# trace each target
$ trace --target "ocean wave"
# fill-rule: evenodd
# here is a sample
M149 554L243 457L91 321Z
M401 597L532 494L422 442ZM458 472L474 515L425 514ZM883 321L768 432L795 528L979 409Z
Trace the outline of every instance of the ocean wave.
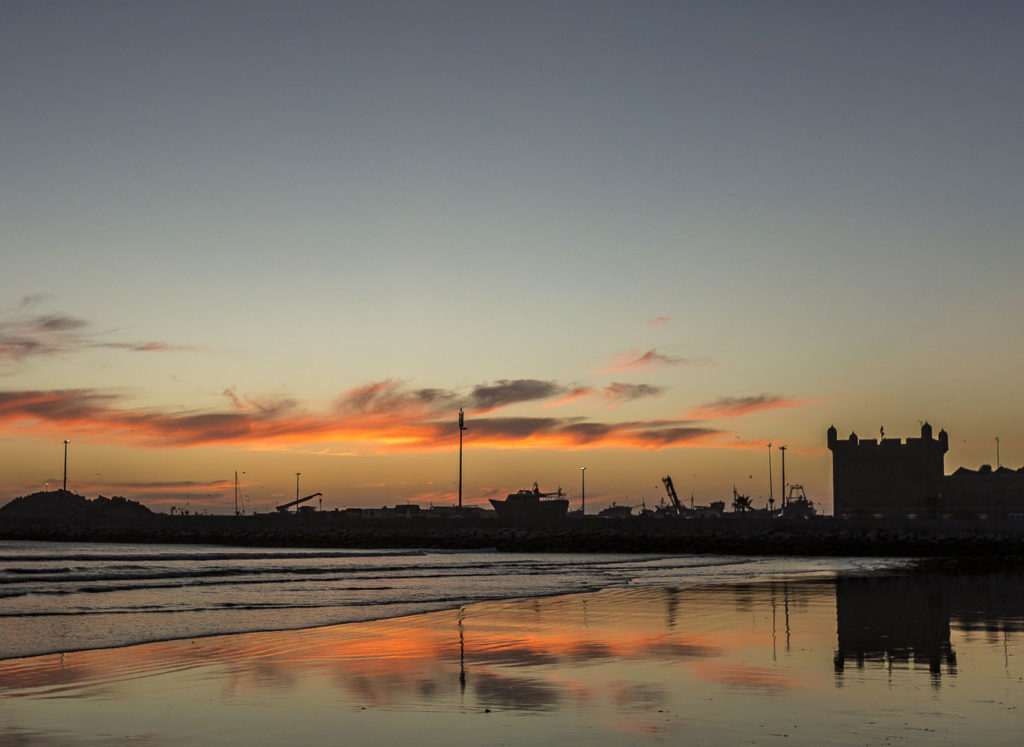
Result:
M317 550L305 551L292 550L290 551L264 551L242 552L238 551L185 553L177 552L160 553L100 554L95 553L67 554L61 553L56 557L63 561L96 562L126 561L149 562L180 561L268 560L281 559L318 559L322 558L353 559L372 557L417 557L428 555L428 551L420 550L350 551L321 551ZM54 554L0 554L0 562L51 561L56 559Z

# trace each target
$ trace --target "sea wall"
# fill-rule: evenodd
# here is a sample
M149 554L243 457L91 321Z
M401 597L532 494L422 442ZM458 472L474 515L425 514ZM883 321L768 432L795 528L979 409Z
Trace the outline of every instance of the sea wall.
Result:
M824 516L809 520L697 519L693 520L571 519L537 525L490 520L432 519L350 520L333 513L303 515L221 516L153 516L143 521L99 519L74 523L34 519L4 520L0 526L0 539L71 541L178 543L267 547L492 549L514 552L695 553L788 555L928 557L977 557L1024 558L1024 521L905 521L839 520Z

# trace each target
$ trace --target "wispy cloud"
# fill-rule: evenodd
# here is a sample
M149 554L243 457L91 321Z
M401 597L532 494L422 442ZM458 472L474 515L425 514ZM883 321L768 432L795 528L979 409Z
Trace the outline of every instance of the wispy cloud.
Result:
M129 491L135 493L172 494L187 493L218 492L233 489L234 485L233 481L225 480L196 481L131 482L104 483L104 486L115 492L120 490Z
M543 402L545 407L552 407L590 396L622 402L661 394L660 388L644 384L626 384L616 383L602 389L578 385L564 385L556 381L531 379L506 379L475 385L466 393L437 388L407 389L403 381L389 379L352 389L336 401L336 408L342 413L380 416L394 412L408 418L426 412L463 406L473 416L485 415L512 405ZM231 395L237 408L237 396L232 391Z
M654 385L615 382L603 388L577 386L572 388L563 396L556 400L545 403L544 407L559 407L589 397L601 399L614 406L638 399L660 396L664 392L663 388Z
M686 417L696 420L710 420L736 417L761 412L800 406L810 401L778 395L761 394L756 396L738 397L724 397L692 408L687 412Z
M669 356L658 352L655 348L642 353L634 350L615 355L606 367L596 370L595 373L609 373L637 369L644 369L662 366L698 366L711 365L710 361Z
M602 393L605 398L618 402L625 402L640 399L660 396L664 390L662 387L646 384L639 384L614 382L603 389Z
M92 324L83 319L65 314L43 314L27 315L23 312L41 302L45 297L41 295L23 297L18 307L18 312L0 319L0 362L21 362L31 358L64 355L89 349L109 349L133 352L164 352L198 349L193 347L173 345L157 341L122 341L109 339L110 333L95 331Z
M544 403L544 407L551 408L563 406L579 400L599 394L600 390L592 387L582 386L575 386L570 388L562 397Z
M666 316L660 316L649 320L648 319L648 324L653 327L661 326L665 324L670 321L670 317Z
M52 295L47 293L39 292L40 293L29 294L24 296L20 299L17 307L19 310L29 308L42 303L52 297Z

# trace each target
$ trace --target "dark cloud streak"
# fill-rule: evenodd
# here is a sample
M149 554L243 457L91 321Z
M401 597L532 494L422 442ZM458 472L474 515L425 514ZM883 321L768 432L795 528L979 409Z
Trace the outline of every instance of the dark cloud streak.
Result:
M517 403L535 401L549 398L555 396L564 394L569 390L555 382L532 379L519 379L515 380L500 380L492 384L477 385L473 388L470 398L470 407L479 412L484 412Z
M64 314L41 314L32 316L19 316L0 320L0 362L20 362L35 358L70 354L89 349L101 349L124 350L132 352L166 352L199 349L194 347L171 345L160 341L132 342L101 339L104 333L90 331L91 325L87 320ZM36 304L42 297L25 297L18 308L23 309Z

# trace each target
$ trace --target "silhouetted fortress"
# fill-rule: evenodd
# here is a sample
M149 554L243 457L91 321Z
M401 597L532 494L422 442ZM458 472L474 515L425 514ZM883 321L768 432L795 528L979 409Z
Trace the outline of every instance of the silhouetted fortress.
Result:
M948 434L942 429L935 439L930 424L924 423L919 438L859 439L855 433L841 441L834 426L827 430L827 444L833 455L833 481L834 513L837 517L918 518L981 518L1006 519L1012 514L1024 516L1024 468L1017 471L1001 467L994 471L987 465L976 471L962 467L950 476L944 475L944 456L948 449Z

